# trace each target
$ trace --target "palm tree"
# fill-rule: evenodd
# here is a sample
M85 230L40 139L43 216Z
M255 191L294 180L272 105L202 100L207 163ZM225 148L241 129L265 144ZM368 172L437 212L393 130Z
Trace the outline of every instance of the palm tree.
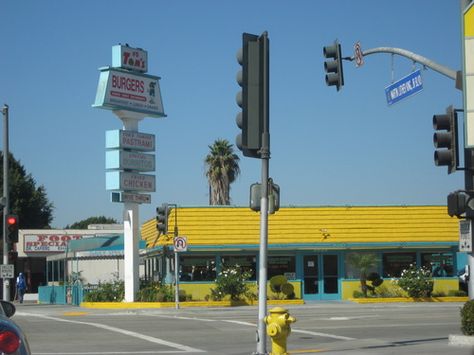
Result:
M239 157L234 153L233 146L226 139L217 139L213 144L209 146L210 152L205 159L205 163L207 168L206 177L208 178L210 190L210 205L230 205L230 184L234 182L237 177L240 173L239 162Z
M367 292L369 287L367 284L367 280L369 272L378 266L379 260L375 254L369 253L352 253L348 255L348 263L358 270L360 274L359 279L360 277L360 282L362 291L365 297L367 297Z

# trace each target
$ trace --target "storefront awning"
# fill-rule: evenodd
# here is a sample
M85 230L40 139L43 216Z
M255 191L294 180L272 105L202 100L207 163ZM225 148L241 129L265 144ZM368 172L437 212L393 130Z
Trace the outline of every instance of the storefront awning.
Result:
M55 255L47 258L48 261L67 259L86 258L95 258L100 259L106 257L111 257L115 258L119 257L123 257L124 243L124 235L115 235L113 236L99 236L69 241L65 253ZM139 249L146 249L145 241L141 240L139 242Z

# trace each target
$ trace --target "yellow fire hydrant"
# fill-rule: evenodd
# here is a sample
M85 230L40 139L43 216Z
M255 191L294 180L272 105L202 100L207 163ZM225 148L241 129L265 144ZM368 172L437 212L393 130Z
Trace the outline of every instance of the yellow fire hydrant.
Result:
M268 311L270 315L265 317L264 321L267 326L267 334L271 337L272 345L272 351L269 355L288 355L287 350L287 339L291 332L290 324L296 322L296 318L290 316L287 310L281 307L276 307Z

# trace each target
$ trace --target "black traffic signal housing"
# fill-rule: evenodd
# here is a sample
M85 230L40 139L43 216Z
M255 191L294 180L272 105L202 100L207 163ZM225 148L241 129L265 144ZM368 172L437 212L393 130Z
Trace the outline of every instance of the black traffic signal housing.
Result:
M237 75L237 81L242 89L237 95L236 100L238 105L243 110L236 116L236 122L241 131L236 138L236 146L242 151L244 156L256 158L261 158L262 136L264 129L265 112L268 112L269 104L269 72L268 37L266 33L259 36L247 33L243 33L242 45L237 54L237 61L242 66Z
M327 86L336 86L338 92L344 84L343 71L342 59L341 50L341 46L336 39L333 45L325 46L323 48L323 53L325 58L329 59L324 62L324 67L326 72L325 79Z
M447 198L448 215L452 217L457 216L455 217L461 218L465 215L468 210L474 211L474 193L471 191L467 191L459 190L449 194Z
M457 114L453 106L449 106L446 110L446 114L441 114L433 115L433 127L435 130L433 137L433 142L436 149L434 153L435 166L448 166L448 175L456 171L459 159L457 124Z
M156 226L159 234L167 235L168 233L168 217L170 213L171 209L167 203L163 203L161 206L156 208Z
M18 221L18 216L14 214L10 214L6 216L5 221L7 227L6 230L6 243L10 244L17 243L18 241L19 226Z

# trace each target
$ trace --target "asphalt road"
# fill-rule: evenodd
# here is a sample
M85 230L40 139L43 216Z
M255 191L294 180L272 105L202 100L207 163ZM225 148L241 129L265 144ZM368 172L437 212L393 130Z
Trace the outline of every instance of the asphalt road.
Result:
M253 306L228 308L139 309L115 310L90 309L68 306L23 304L17 306L17 313L13 318L27 334L34 355L46 355L175 354L251 354L256 351L256 328L257 308ZM292 333L288 340L289 354L454 354L474 354L473 348L448 345L449 334L460 334L460 309L463 303L421 303L367 304L363 305L344 302L317 302L299 306L287 306L291 314L298 319L292 327ZM268 338L268 353L272 347Z

